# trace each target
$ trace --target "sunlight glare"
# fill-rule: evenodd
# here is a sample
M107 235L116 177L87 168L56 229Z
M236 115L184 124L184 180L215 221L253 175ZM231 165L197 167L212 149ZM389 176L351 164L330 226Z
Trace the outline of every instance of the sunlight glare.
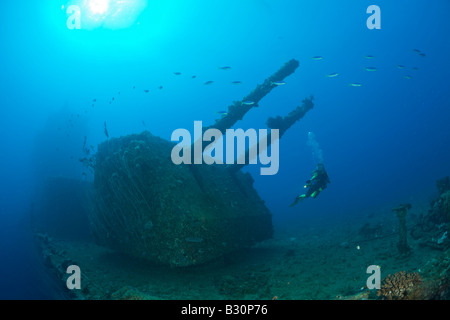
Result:
M90 0L89 2L89 6L90 10L93 14L104 14L109 8L109 0Z

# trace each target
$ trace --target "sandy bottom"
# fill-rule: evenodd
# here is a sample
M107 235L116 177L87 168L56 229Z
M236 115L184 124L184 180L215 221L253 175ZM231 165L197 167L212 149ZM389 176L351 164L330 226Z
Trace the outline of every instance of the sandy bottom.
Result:
M63 241L40 235L37 238L46 267L61 281L61 287L65 289L67 276L66 271L67 266L73 264L78 265L81 270L81 290L70 290L72 297L78 299L266 299L357 299L376 298L375 290L370 291L365 288L366 282L370 274L366 273L368 266L373 265L381 266L381 279L400 270L419 272L424 279L433 274L433 262L448 259L449 251L438 250L422 246L411 238L407 240L413 252L407 257L399 256L397 248L398 236L397 231L398 221L391 211L392 206L347 220L323 221L319 218L308 222L307 226L301 222L284 225L276 225L274 238L222 259L201 266L177 269L145 263L88 242ZM382 236L368 238L359 234L360 227L368 222L372 225L381 224L383 228ZM414 222L413 217L420 212L427 212L426 204L421 207L416 206L411 212L410 225Z

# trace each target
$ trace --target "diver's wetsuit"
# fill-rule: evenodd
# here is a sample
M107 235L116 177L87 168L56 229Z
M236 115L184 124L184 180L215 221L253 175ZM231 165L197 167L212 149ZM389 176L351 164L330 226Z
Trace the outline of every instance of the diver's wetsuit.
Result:
M295 205L300 201L304 199L309 197L314 198L318 196L320 192L324 190L330 182L328 175L325 169L323 164L319 163L316 168L311 179L307 181L304 187L310 189L304 194L297 196L293 203L290 205L291 207Z

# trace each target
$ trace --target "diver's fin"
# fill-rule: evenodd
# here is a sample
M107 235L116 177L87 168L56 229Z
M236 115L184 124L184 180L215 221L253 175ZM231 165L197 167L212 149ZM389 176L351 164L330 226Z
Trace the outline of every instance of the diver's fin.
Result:
M297 196L294 201L289 207L293 207L294 206L299 202L304 199L305 199L305 195L300 195L302 196Z
M299 202L299 198L298 200L297 196L293 203L289 205L289 207L293 207Z

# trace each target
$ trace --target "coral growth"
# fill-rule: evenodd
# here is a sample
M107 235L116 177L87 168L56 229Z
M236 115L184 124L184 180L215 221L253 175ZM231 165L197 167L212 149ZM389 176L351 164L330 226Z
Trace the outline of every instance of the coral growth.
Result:
M388 275L383 281L380 289L377 294L379 296L384 300L402 300L415 299L416 297L415 291L417 290L418 286L422 281L421 276L416 272L411 273L407 273L403 270L392 275Z
M439 197L437 201L437 204L440 210L439 210L442 216L448 221L450 221L450 177L448 176L441 179L436 182L436 185L438 189Z
M439 195L441 195L446 192L449 191L450 191L450 177L448 176L446 177L445 177L436 181L436 185L438 189Z
M432 247L436 247L436 241L430 241L427 239L440 238L443 232L442 227L450 222L450 187L449 176L439 180L436 183L439 196L430 203L430 208L426 214L420 216L416 224L411 230L411 234L414 239L421 239L425 245L431 245ZM437 245L441 245L443 243L437 243Z
M441 203L443 214L446 217L447 221L450 221L450 191L448 191L444 193L440 196L442 202Z

